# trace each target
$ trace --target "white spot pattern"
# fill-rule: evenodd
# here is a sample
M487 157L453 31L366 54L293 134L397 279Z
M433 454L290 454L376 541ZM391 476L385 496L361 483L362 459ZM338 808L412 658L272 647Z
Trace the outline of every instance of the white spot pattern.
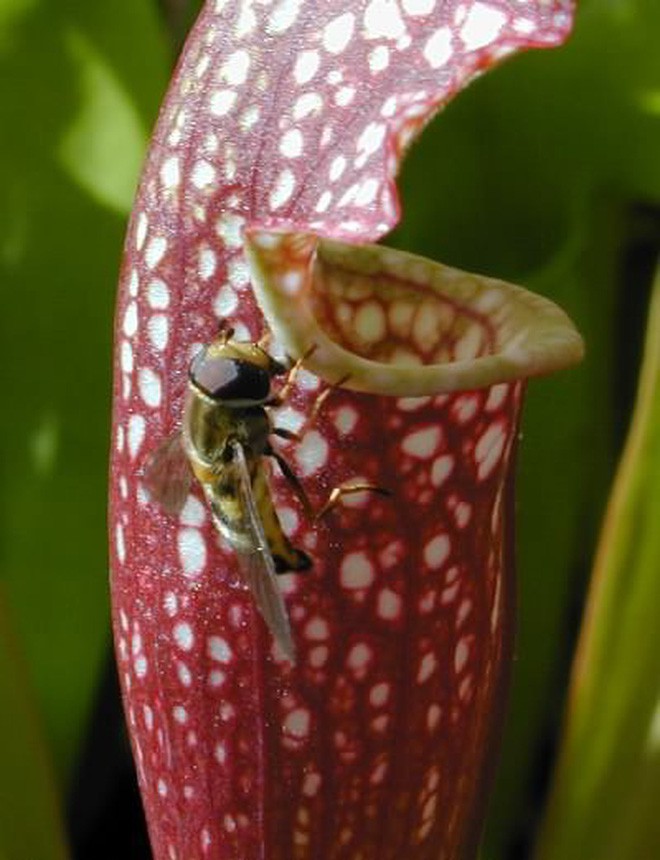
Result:
M156 314L150 318L147 325L148 335L153 347L158 351L164 351L168 345L169 335L169 320L167 316L163 314Z
M148 287L148 301L150 306L155 310L164 310L168 308L170 300L169 290L166 284L161 280L152 280Z
M167 240L161 236L156 236L150 240L146 248L145 261L147 268L152 269L156 268L163 258L167 249Z
M179 557L183 572L185 576L193 579L199 577L205 569L207 556L206 545L205 541L200 531L196 528L184 528L179 531L178 538L178 543Z
M299 54L294 67L294 78L299 85L307 83L312 80L318 71L320 64L320 57L318 51L312 50L306 50Z
M352 37L355 26L355 15L349 11L331 20L326 26L323 32L322 39L323 47L329 52L333 54L340 54L346 49Z
M140 395L143 401L147 406L155 409L160 406L162 395L162 387L160 378L155 371L147 367L142 367L139 372L139 387Z
M254 642L247 595L227 567L232 554L217 543L205 506L191 495L177 523L157 513L138 478L145 450L170 431L191 345L207 341L213 314L231 315L245 335L255 339L261 332L247 287L249 276L241 245L248 211L304 220L306 212L333 235L372 238L394 222L397 207L389 186L399 149L426 119L437 68L456 85L476 68L464 52L511 27L519 34L535 24L527 2L468 3L445 61L441 43L418 63L411 45L421 40L419 52L450 19L456 4L419 0L365 2L359 15L329 2L315 23L298 0L236 4L215 0L205 13L225 45L219 59L211 40L198 36L198 49L175 83L182 97L193 88L211 119L201 123L192 98L164 109L160 152L151 164L129 248L132 255L118 317L125 339L120 347L126 400L119 413L125 444L117 438L114 480L127 476L130 490L116 502L115 547L122 568L115 572L115 598L144 625L139 637L126 637L141 647L121 672L127 698L150 695L145 679L151 674L164 680L164 706L136 704L132 725L142 788L160 796L159 815L169 804L212 796L222 806L214 769L225 768L225 785L242 773L244 797L250 798L256 722L252 710L239 707L240 695L252 701L251 675L245 672ZM458 720L480 678L473 675L475 601L483 598L467 591L461 571L450 583L437 528L463 524L468 544L472 530L485 521L481 504L469 505L458 488L474 473L476 482L494 475L506 454L506 443L498 452L499 395L492 395L492 412L484 421L482 400L471 421L476 429L471 453L445 449L446 438L420 437L404 460L408 477L394 486L395 501L369 495L361 508L348 499L314 530L300 517L283 516L298 545L313 554L313 579L294 578L285 586L299 652L299 667L293 673L276 657L268 672L285 672L280 717L263 731L263 749L279 744L279 755L302 755L293 844L303 850L314 837L314 811L310 801L326 790L308 739L316 738L315 711L296 679L299 670L324 699L337 759L347 770L362 759L367 740L374 760L364 763L364 787L350 786L368 818L378 806L377 786L387 785L393 750L391 709L400 691L389 684L384 654L406 634L413 658L411 682L424 687L415 737L437 731L435 758L445 722ZM338 438L350 477L359 472L379 483L371 418L341 391L331 394L308 448L292 445L291 456L313 494L319 494L335 480L335 453L328 446ZM241 809L213 807L208 799L188 845L163 844L171 858L195 856L251 830ZM412 433L430 431L429 403L409 412L393 403L382 409L382 439L399 454ZM462 627L445 661L460 673L460 695L445 704L438 685L441 665L428 631L439 619ZM436 782L420 773L415 784L404 788L420 811L411 840L426 838L442 806ZM435 527L413 548L414 566L406 559L407 535L398 533L393 510L411 524L425 493L434 501ZM267 38L276 52L279 38L294 39L298 52L286 62L287 105L277 101L276 81L263 53ZM359 826L347 818L356 801L346 794L335 827L343 854L360 857ZM399 624L404 612L418 612L406 602L406 577L441 581L418 590L428 612L414 616L415 625ZM257 138L265 139L253 204L247 200L244 172ZM314 394L301 384L283 415L301 427ZM369 310L361 316L365 343L378 345L383 329L380 312ZM192 749L209 735L214 758L197 774L188 767ZM212 719L201 726L191 701L202 683ZM342 588L317 601L316 575L330 581L334 573ZM274 474L276 510L285 511L291 495ZM493 16L473 8L508 9L510 19L501 28ZM305 179L311 153L319 154L317 174ZM485 565L484 582L497 577L496 557ZM366 710L364 725L356 725L352 703ZM268 92L275 121L259 108ZM449 543L449 555L460 556L463 540ZM326 562L327 534L338 540ZM481 345L467 341L460 346L466 355ZM243 843L230 841L227 849L241 855ZM352 623L350 641L335 634ZM439 587L453 590L446 603L440 600ZM457 499L451 508L445 506L445 490ZM385 553L386 546L401 544L404 551ZM346 685L332 692L328 677ZM354 123L347 139L341 134L345 123ZM307 29L304 40L296 34L303 20ZM392 528L382 544L370 543ZM157 635L149 618L160 618ZM393 92L378 89L384 80ZM501 428L507 443L510 425Z
M179 648L185 651L189 651L192 649L194 642L194 634L191 625L186 622L179 622L174 628L174 639Z
M364 552L354 552L346 555L342 563L340 573L340 580L344 588L349 590L360 589L370 586L374 579L375 573L373 564Z
M460 31L461 38L468 50L475 50L490 44L496 40L500 31L506 22L506 15L489 4L480 2L476 2L471 8Z
M165 161L162 166L160 172L161 180L165 189L170 190L176 189L179 185L181 180L180 162L178 156L172 156Z

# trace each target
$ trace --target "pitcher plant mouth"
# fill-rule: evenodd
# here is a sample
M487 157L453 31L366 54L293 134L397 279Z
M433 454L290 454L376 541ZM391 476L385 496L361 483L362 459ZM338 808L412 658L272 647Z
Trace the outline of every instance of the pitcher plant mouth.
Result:
M504 281L462 271L412 254L379 245L354 245L321 238L312 234L278 232L253 229L246 232L244 248L251 267L256 297L272 331L290 355L307 355L305 366L329 383L342 379L345 388L368 393L395 396L421 396L481 388L498 383L542 375L577 364L584 355L584 342L567 315L551 301Z

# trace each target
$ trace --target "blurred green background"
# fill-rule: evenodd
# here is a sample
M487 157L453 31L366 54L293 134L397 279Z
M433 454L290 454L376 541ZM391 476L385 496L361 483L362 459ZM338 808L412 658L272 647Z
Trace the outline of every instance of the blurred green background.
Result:
M429 127L408 158L401 179L404 222L388 241L453 265L516 281L559 301L586 336L589 356L578 370L530 385L519 471L520 622L511 713L482 856L484 860L536 857L546 860L649 860L660 857L660 821L654 807L660 785L660 417L658 370L660 311L647 328L660 230L660 5L656 0L582 0L575 35L564 49L520 56L474 84ZM0 432L0 860L148 858L110 662L105 523L112 311L124 227L144 149L181 39L200 4L191 0L0 0L0 327L5 407ZM580 641L580 668L562 736L570 673L599 538L588 624ZM635 422L605 526L600 525L634 410ZM642 362L645 382L636 394Z

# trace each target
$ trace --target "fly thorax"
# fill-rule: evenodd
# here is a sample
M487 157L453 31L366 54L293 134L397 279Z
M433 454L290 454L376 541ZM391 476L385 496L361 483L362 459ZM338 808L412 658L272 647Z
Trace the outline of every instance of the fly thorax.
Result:
M232 410L234 426L233 437L242 443L249 457L258 458L263 456L268 446L268 438L271 431L271 424L265 408L258 406Z
M191 388L187 397L183 421L183 436L186 449L194 468L195 460L207 466L218 462L235 425L231 410L200 395Z

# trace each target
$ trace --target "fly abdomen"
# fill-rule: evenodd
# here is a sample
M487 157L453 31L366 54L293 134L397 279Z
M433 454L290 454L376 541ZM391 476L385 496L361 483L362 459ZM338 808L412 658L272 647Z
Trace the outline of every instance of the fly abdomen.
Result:
M275 566L276 573L299 572L312 568L312 561L303 551L294 547L284 533L273 503L265 475L264 469L259 467L254 476L253 487L256 503Z
M236 481L231 479L223 479L205 487L205 492L214 516L215 525L228 543L236 549L245 551L252 549L251 542L251 534L246 522L246 514L243 503L238 494L238 487Z
M312 561L308 555L302 551L292 546L285 536L286 545L285 554L280 554L271 546L272 553L276 571L279 574L290 572L302 572L308 570L312 567Z

